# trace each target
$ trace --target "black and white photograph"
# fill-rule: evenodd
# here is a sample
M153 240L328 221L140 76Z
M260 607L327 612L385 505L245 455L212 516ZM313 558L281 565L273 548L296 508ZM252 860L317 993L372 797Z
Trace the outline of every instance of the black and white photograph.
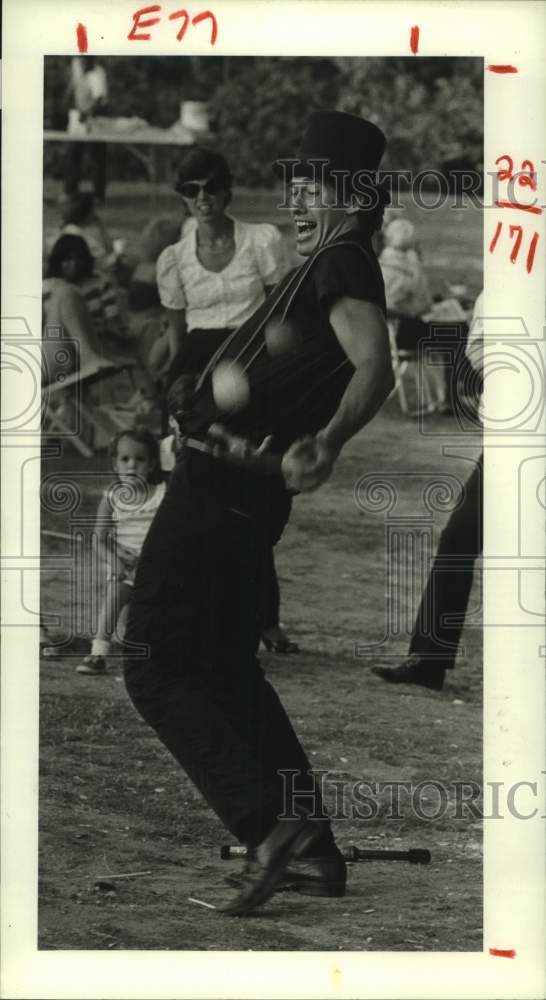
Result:
M405 58L46 58L44 62L44 348L46 405L42 473L41 798L39 940L43 948L472 950L481 946L481 699L480 574L482 474L478 352L468 333L482 288L483 65L479 59L413 59ZM450 437L466 445L460 457L444 457L442 447ZM211 921L210 908L260 919ZM411 919L400 921L400 886L410 901ZM188 916L171 924L171 906L179 898Z
M509 868L520 828L536 845L543 792L538 771L516 755L536 726L530 749L536 764L543 716L542 563L532 534L544 513L544 362L538 325L544 266L543 197L537 143L497 141L488 125L499 113L490 88L513 86L520 68L478 50L427 48L423 18L404 17L405 49L317 50L221 48L225 3L205 12L124 5L127 44L99 42L84 9L73 3L73 46L46 46L38 72L42 162L33 163L32 305L17 316L16 293L3 311L3 376L13 381L33 365L34 395L3 418L5 452L23 455L15 480L23 541L14 555L5 630L12 637L21 618L35 656L33 756L36 866L34 948L40 953L215 953L336 955L326 990L355 996L340 970L344 954L388 953L385 959L475 955L493 963L491 983L520 956L521 942L499 933L500 914L511 908L494 842L501 830ZM253 993L207 992L193 980L177 996L281 996L265 983ZM499 921L490 918L490 884L499 888ZM154 43L154 31L173 34L181 49ZM504 300L490 293L505 283Z

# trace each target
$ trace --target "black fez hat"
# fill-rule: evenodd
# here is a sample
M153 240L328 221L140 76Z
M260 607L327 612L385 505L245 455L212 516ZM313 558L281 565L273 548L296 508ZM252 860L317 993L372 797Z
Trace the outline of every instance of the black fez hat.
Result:
M274 166L275 174L289 181L295 174L320 176L323 169L327 175L335 171L365 172L376 173L386 147L386 139L382 131L375 125L369 121L351 114L334 110L324 110L311 113L307 126L303 134L299 149L294 158L284 158L277 161ZM329 161L323 166L316 161Z

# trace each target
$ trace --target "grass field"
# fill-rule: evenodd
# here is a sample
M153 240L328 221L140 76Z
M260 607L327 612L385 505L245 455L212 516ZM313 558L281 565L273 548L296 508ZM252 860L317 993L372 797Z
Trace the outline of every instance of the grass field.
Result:
M415 223L426 269L429 276L433 293L445 293L447 284L465 283L468 287L470 297L476 297L482 286L482 213L474 207L453 208L451 201L437 211L420 208L402 196L404 208L399 211ZM135 247L138 234L150 219L156 215L171 215L180 213L181 198L165 187L159 187L153 202L145 185L113 183L109 191L107 207L103 214L113 237L125 237L130 250ZM285 236L289 252L293 254L290 219L287 211L276 207L279 201L279 191L255 191L236 189L230 211L236 217L248 221L268 222L279 226ZM55 202L61 187L49 181L45 188L44 233L49 237L53 236L59 225L59 216Z
M422 488L443 472L464 481L481 446L477 435L463 435L452 417L430 417L420 429L415 420L402 419L393 398L370 425L347 445L332 478L318 493L296 499L293 516L277 550L283 620L302 651L289 659L263 654L263 667L286 705L314 765L350 787L357 782L408 782L412 789L429 780L446 785L446 807L441 816L434 787L421 793L419 815L408 797L402 798L399 818L389 818L388 800L380 794L376 814L366 819L338 811L333 827L341 845L429 848L433 860L428 867L381 863L352 865L345 899L317 901L300 896L276 896L252 919L230 921L189 901L190 896L218 904L229 897L222 879L230 864L219 859L219 845L229 838L184 775L130 706L122 681L120 659L113 658L106 678L84 678L73 672L86 642L71 656L41 662L40 872L39 947L43 949L457 951L482 949L481 824L471 813L455 818L455 782L480 782L482 753L480 584L477 578L470 602L470 623L463 635L464 654L442 693L387 686L369 671L374 662L398 662L405 652L416 600L423 582L414 563L406 573L388 560L389 513L359 508L354 489L363 476L373 474L393 482L398 506L390 512L403 534L415 529L410 516L426 517ZM433 258L435 282L464 278L470 287L480 287L481 220L477 214L423 214L420 232L425 258ZM69 569L59 568L58 557L72 558L66 540L44 537L42 610L60 615L61 634L74 622ZM87 462L68 449L60 459L47 460L43 471L85 487L76 516L93 514L108 467L102 453ZM146 199L114 188L105 216L113 234L133 238L149 214ZM273 220L271 196L249 199L234 200L234 214ZM71 532L70 513L43 509L42 529ZM400 617L389 628L387 611L395 580ZM468 445L468 458L445 457L444 445ZM449 513L434 513L435 540ZM336 810L335 785L327 785L326 802ZM117 882L116 873L149 873ZM46 228L52 224L54 207L47 205ZM100 875L111 888L95 887ZM175 203L164 199L160 212Z

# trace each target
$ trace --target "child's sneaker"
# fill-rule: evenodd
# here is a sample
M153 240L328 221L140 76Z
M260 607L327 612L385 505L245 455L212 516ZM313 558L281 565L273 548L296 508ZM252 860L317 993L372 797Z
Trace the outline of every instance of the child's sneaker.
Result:
M106 673L106 661L104 657L98 655L88 654L76 668L76 672L80 674L93 675L102 675Z

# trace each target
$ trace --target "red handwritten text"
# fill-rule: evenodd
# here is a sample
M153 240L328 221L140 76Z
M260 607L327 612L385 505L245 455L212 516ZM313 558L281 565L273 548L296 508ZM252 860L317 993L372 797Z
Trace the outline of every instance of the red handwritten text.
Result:
M504 160L508 166L497 172L498 179L501 181L507 180L516 182L521 186L528 186L534 191L536 191L536 174L534 164L529 159L522 162L520 171L514 175L514 161L509 155L505 154L497 158L495 162L497 166Z
M516 957L516 953L515 949L504 949L490 948L489 951L490 955L497 957L513 958Z
M526 268L528 273L530 273L532 269L537 245L538 244L539 234L535 232L531 241L527 257L526 264Z
M505 74L516 73L519 71L515 66L507 64L492 64L487 66L487 69L492 72L500 74Z
M155 5L142 8L133 13L133 25L131 30L127 37L132 41L148 41L151 37L150 33L143 33L137 34L137 29L150 27L159 22L160 18L156 17L145 20L141 20L142 16L147 14L159 12L161 9L160 5Z
M413 54L417 54L418 50L419 40L419 26L412 26L410 33L410 49Z
M210 21L210 44L214 45L217 39L218 31L218 25L215 15L209 10L202 11L192 18L186 9L181 9L168 15L168 20L176 20L181 19L182 23L176 36L177 41L182 41L190 24L195 27L206 21ZM160 4L140 8L132 14L133 25L127 37L132 41L149 41L151 37L150 32L141 30L152 26L160 22L161 17L148 17L147 15L160 13L162 9Z
M513 240L513 245L510 254L509 259L511 263L515 263L518 257L523 238L523 227L520 225L511 225L508 227L509 239ZM526 260L526 271L531 274L537 246L539 238L539 233L535 232L530 242ZM499 220L496 227L495 232L489 246L489 250L492 254L496 247L503 228L503 223Z
M516 184L521 188L528 188L535 193L537 189L537 180L535 167L532 161L528 159L522 160L520 171L514 171L514 160L509 154L503 154L496 159L495 164L498 168L496 177L499 182L507 182L507 198L495 200L495 204L498 208L516 210L541 216L543 209L536 204L536 198L533 204L527 204L514 197L515 188Z

